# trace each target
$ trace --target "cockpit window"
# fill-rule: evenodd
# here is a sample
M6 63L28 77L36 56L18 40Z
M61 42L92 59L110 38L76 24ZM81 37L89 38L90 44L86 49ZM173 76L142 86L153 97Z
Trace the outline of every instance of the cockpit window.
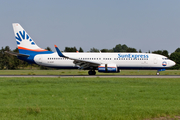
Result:
M167 58L161 58L164 60L170 60Z

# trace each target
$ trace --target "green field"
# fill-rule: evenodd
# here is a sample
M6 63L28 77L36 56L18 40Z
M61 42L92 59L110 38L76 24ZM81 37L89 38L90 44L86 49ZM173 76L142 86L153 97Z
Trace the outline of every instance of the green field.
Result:
M70 119L74 120L127 120L156 118L163 117L167 117L174 118L180 115L180 79L143 78L98 78L100 77L92 78L33 78L0 78L0 120L13 119L13 120L20 119L26 119L33 120L31 119L44 120L58 120L66 120Z
M88 70L0 70L0 75L88 75ZM96 75L156 75L157 70L123 70L119 73L100 73L96 71ZM180 70L168 70L160 72L160 75L180 75Z

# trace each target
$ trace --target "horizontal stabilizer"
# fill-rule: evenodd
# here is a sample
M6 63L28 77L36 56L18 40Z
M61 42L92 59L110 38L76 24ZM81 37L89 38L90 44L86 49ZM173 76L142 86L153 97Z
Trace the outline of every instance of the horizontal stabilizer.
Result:
M4 51L7 53L11 55L23 57L29 57L30 55L23 54L12 52L8 51Z

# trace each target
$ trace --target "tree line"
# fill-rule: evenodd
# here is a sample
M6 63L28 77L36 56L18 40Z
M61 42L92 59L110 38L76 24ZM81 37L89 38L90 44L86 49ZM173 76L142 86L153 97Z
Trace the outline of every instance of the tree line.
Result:
M7 51L18 52L18 48L17 48L13 50L10 49L9 46L6 46L4 49L3 46L0 50L0 68L1 70L8 69L21 69L28 68L29 66L29 70L31 67L38 67L40 69L49 69L49 68L41 66L35 65L31 65L24 61L20 60L15 56L10 55L4 52ZM142 51L140 50L137 51L135 48L128 47L127 45L123 44L124 45L119 44L114 47L115 48L109 49L100 49L100 50L96 48L91 48L89 52L129 52L142 53ZM162 50L152 51L152 53L159 54L165 56L170 59L176 62L176 65L169 69L180 69L180 48L177 48L174 52L169 55L168 51L166 50ZM75 47L65 47L64 52L84 52L84 51L81 47L78 49ZM52 51L50 47L47 47L46 50ZM149 50L147 53L151 53Z

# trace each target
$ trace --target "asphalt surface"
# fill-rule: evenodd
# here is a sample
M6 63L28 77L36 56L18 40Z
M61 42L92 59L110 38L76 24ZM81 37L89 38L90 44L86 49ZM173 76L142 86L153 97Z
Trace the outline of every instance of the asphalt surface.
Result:
M78 77L80 78L84 77L89 78L94 78L98 77L103 78L180 78L180 75L158 75L160 76L152 75L95 75L91 76L87 75L0 75L0 77L55 77L53 78L59 77L64 78L69 77L76 78L74 77L78 78Z

